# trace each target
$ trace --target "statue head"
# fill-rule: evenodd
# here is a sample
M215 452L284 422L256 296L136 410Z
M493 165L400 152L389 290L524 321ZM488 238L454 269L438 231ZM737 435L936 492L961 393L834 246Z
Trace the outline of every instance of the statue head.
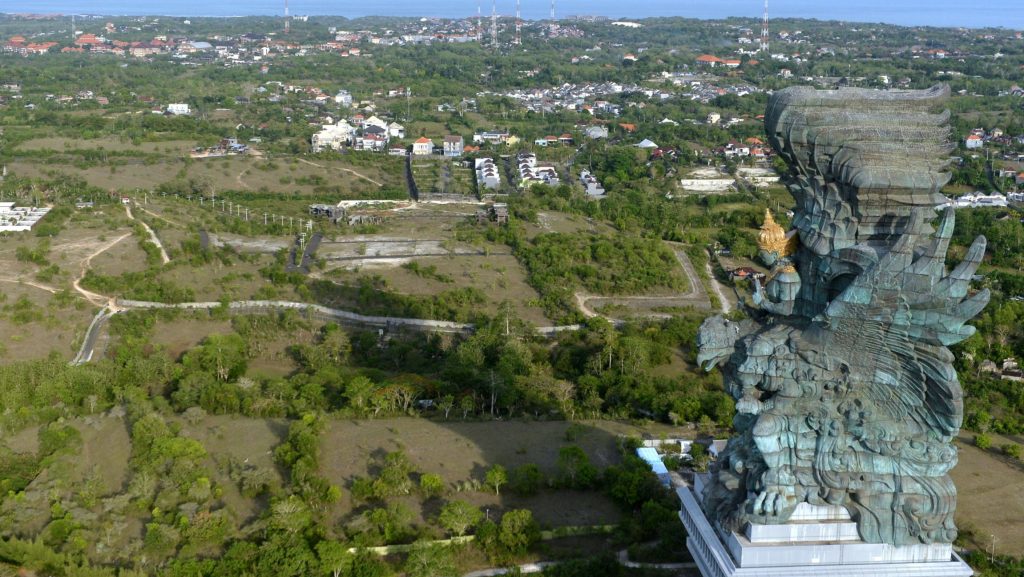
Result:
M758 237L759 253L760 258L766 265L771 266L782 259L787 259L795 252L798 241L798 237L794 234L788 234L775 220L770 210L766 209L764 222L761 227Z

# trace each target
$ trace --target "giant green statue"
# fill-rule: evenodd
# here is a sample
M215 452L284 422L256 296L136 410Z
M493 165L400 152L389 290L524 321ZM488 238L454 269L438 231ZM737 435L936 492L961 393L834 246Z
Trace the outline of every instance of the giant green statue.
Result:
M721 368L727 389L736 400L735 435L721 454L704 495L704 511L725 530L736 530L745 523L784 524L799 503L846 506L864 542L889 544L950 543L955 537L956 490L948 474L958 459L951 442L963 422L963 394L947 347L970 336L975 329L964 324L981 311L990 298L987 291L972 293L968 285L985 251L985 238L978 237L951 273L944 262L955 222L952 208L937 215L935 208L945 201L939 190L949 181L949 111L940 111L949 87L917 91L817 90L801 87L778 91L769 100L764 124L772 147L790 166L790 189L796 200L793 230L785 231L768 214L760 235L761 257L772 269L764 287L756 285L749 318L736 323L717 316L706 321L699 332L699 360L706 369Z

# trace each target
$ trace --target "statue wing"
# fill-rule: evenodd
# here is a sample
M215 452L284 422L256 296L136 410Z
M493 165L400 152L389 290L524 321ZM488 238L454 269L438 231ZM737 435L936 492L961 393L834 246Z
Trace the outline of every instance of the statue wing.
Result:
M951 273L946 271L945 260L955 221L953 209L948 207L942 216L937 230L932 233L926 221L931 209L915 209L905 232L887 253L865 269L827 306L824 316L830 331L854 351L869 348L873 353L858 358L875 358L863 380L870 384L872 400L893 418L901 419L912 413L919 420L948 435L959 429L962 417L962 391L951 364L952 356L945 347L963 340L974 334L974 327L965 324L983 309L990 297L988 289L969 295L969 283L984 255L986 239L978 236L962 261Z

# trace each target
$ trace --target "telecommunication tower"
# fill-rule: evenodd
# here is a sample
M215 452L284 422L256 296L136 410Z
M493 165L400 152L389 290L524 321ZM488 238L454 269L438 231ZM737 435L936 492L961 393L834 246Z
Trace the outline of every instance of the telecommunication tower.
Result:
M491 41L494 48L498 48L498 32L497 23L496 4L496 0L492 0L491 28Z
M515 31L515 37L513 42L516 46L521 44L521 33L522 21L520 15L520 0L516 0Z
M555 17L555 0L551 0L550 13L550 19L554 22L556 18Z
M287 34L290 32L290 23L289 8L289 4L288 0L285 0L285 20L284 33Z
M477 0L477 9L476 32L476 39L478 43L482 42L481 12L481 5L480 0Z
M760 51L767 53L769 49L768 13L768 0L765 0L760 44Z

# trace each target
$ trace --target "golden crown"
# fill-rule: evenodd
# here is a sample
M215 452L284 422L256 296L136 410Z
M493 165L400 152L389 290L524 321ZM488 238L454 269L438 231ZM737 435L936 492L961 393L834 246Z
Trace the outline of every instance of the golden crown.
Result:
M796 235L787 235L786 231L775 221L770 209L766 209L764 222L761 227L758 237L758 245L761 250L769 253L773 252L777 253L780 257L788 256L794 253L796 249L797 239Z

